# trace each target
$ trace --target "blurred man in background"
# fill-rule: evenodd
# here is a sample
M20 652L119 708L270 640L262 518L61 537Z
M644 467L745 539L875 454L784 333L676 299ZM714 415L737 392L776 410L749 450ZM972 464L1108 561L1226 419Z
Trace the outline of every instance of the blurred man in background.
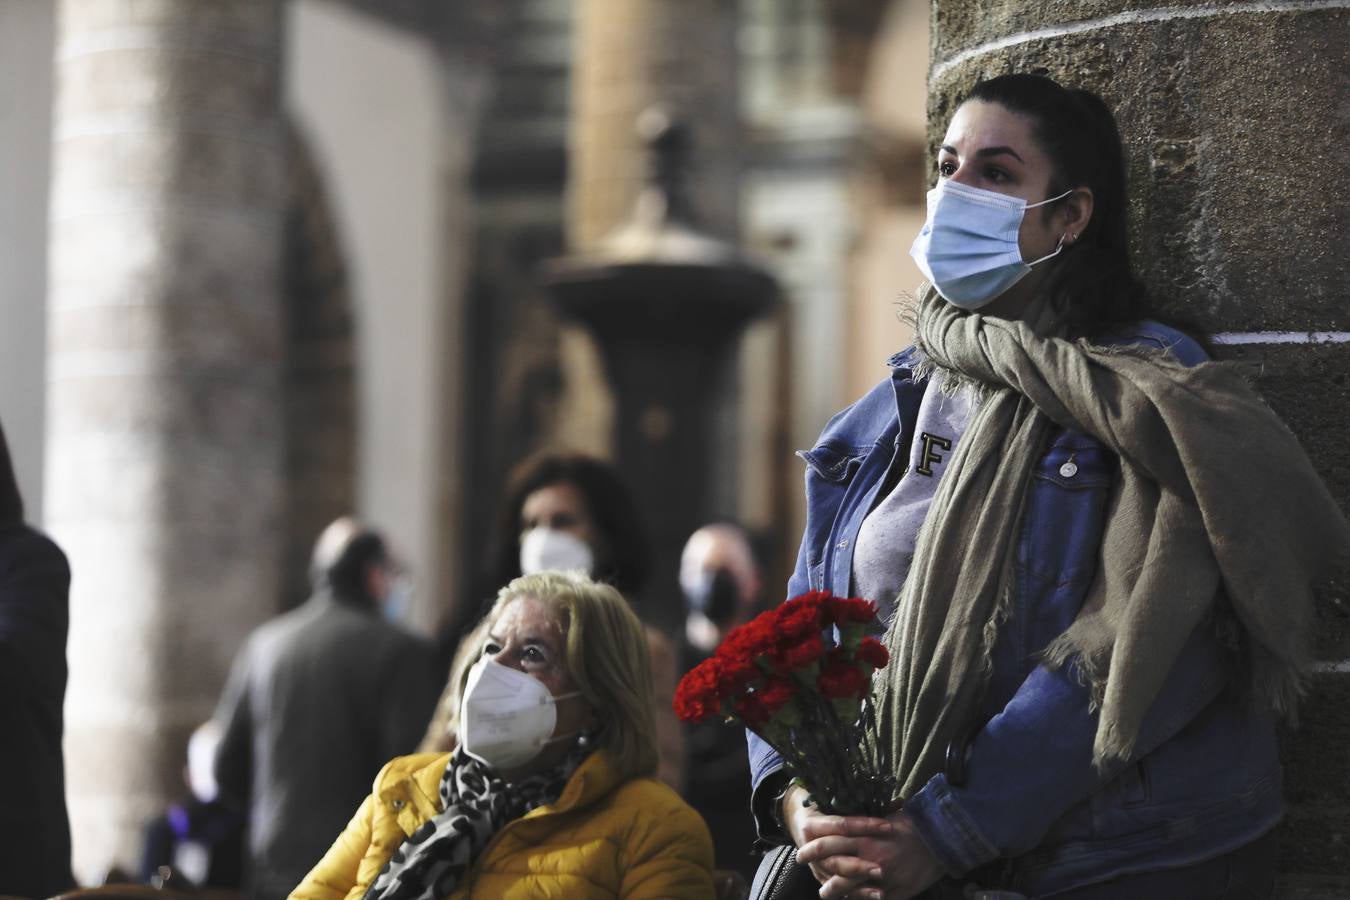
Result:
M701 527L689 537L682 552L680 571L680 584L686 603L686 617L684 637L684 671L711 655L727 632L750 618L756 611L762 584L762 576L747 534L739 526L729 523L717 523Z
M686 619L681 651L681 671L687 671L712 654L727 632L756 614L763 579L747 534L735 524L721 523L700 527L687 541L681 556L680 582L686 605ZM756 837L753 819L745 813L750 796L748 758L743 730L714 722L686 726L685 741L686 759L685 798L704 817L713 835L718 869L733 869L752 879L758 859L751 854Z
M346 516L332 523L317 540L311 568L313 594L306 603L255 630L237 657L213 719L221 734L214 770L221 796L248 807L251 897L267 899L285 897L321 857L357 809L382 765L392 757L413 752L430 716L441 685L430 644L389 621L386 610L403 605L402 580L381 534Z

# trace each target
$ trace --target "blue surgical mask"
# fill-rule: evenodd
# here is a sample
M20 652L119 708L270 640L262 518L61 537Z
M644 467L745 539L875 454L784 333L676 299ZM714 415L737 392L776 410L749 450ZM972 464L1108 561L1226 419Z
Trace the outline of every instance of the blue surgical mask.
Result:
M393 579L389 586L387 594L382 605L382 613L389 622L399 623L403 622L408 614L411 605L412 593L412 587L410 579L404 575L399 575Z
M1061 199L1073 190L1034 204L1027 204L1023 199L942 179L927 195L927 219L910 250L910 255L941 296L953 305L966 309L978 309L995 299L1031 271L1031 267L1062 252L1063 237L1053 253L1030 262L1023 261L1018 244L1019 231L1026 210Z

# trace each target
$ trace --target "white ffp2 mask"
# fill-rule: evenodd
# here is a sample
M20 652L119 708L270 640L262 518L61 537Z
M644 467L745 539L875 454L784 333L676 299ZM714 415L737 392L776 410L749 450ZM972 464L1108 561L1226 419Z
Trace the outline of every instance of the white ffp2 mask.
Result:
M522 574L532 574L545 571L569 571L578 570L590 575L595 557L586 543L572 534L544 527L537 527L527 531L520 545L520 566Z
M543 683L528 674L484 657L473 666L468 676L460 714L460 740L464 751L499 772L518 768L534 759L549 742L573 736L552 737L557 720L555 702L577 696L580 692L572 692L554 697Z

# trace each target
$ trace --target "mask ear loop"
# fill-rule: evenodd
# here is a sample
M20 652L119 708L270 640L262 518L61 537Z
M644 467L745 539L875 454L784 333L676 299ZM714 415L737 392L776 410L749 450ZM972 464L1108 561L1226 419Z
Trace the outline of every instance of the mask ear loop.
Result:
M1028 204L1023 208L1028 209L1035 208L1041 206L1057 201L1072 194L1077 189L1071 188L1061 194L1033 204Z
M1064 247L1066 240L1065 235L1061 235L1054 251L1025 265L1032 267L1051 258L1058 255ZM1028 204L1024 209L1029 209L1045 205L1062 199L1073 193L1075 189L1072 188L1058 195L1047 199L1034 204Z
M1032 267L1040 263L1056 256L1062 251L1065 245L1065 237L1061 235L1056 248L1053 252L1031 262L1027 263L1028 267Z
M557 742L573 740L582 748L589 746L594 737L585 728L563 735L551 737L542 741L541 746ZM554 704L562 700L583 696L582 691L573 691L552 697Z

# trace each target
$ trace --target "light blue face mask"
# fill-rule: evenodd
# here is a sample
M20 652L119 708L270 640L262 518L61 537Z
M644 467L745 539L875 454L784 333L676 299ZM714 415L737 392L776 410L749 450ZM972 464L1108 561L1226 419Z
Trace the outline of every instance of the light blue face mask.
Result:
M387 621L397 623L402 623L408 614L411 606L412 594L412 585L410 579L405 575L399 575L394 578L389 586L387 595L382 605L382 612Z
M1026 210L1053 202L1067 196L1073 190L1034 204L1027 204L1023 199L942 179L927 195L927 216L925 224L911 246L910 255L941 296L957 307L977 309L991 302L1031 271L1031 267L1062 252L1064 241L1062 236L1054 252L1031 262L1023 262L1019 248L1018 234Z

